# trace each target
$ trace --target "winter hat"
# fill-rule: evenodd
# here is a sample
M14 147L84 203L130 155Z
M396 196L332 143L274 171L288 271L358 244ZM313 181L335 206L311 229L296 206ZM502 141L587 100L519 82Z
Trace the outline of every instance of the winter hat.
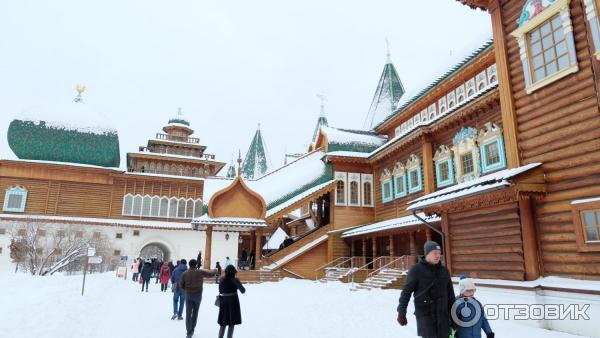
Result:
M475 284L474 283L472 279L465 276L466 275L461 275L460 277L459 284L459 288L460 294L462 294L466 291L472 290L476 290Z
M441 246L440 248L439 244L434 241L426 241L424 245L424 255L427 256L431 251L436 250L440 250L441 252Z

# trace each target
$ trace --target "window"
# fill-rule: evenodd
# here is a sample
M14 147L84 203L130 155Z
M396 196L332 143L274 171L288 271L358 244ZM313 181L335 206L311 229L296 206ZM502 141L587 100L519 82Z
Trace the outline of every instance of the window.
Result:
M393 195L394 197L393 191L392 174L388 169L384 169L380 179L381 183L382 201L383 203L393 200Z
M399 198L407 195L406 180L406 168L402 162L397 162L394 168L393 174L394 182L394 197Z
M150 216L154 217L158 217L159 216L160 198L161 197L155 196L153 197L152 198L150 212Z
M476 75L477 87L477 91L481 91L482 90L486 87L488 83L487 79L486 70L483 71Z
M82 238L83 236L83 231L76 231L75 236L77 238Z
M25 236L26 234L26 230L24 229L19 229L17 232L18 236Z
M125 195L123 203L123 209L122 214L125 215L132 215L133 203L133 199L134 199L133 195L129 194Z
M498 81L497 77L497 73L496 64L493 64L487 68L487 75L489 83L490 84L496 84Z
M440 178L443 182L444 181L448 180L450 176L449 169L449 165L448 161L446 161L439 164L440 172Z
M595 48L594 56L598 59L600 59L600 22L598 18L598 4L597 0L585 0L584 3L586 7L586 16L589 23L590 28L592 35L593 44Z
M188 218L193 218L194 206L194 202L192 199L188 199L186 202L186 212L185 217Z
M576 237L577 246L579 252L583 252L600 251L600 198L592 198L584 200L575 201L571 204Z
M202 215L203 211L203 205L201 200L196 200L194 203L194 217L199 217Z
M115 238L117 239L121 239L123 238L123 234L121 233L116 233L116 234Z
M348 173L348 184L349 188L348 197L348 205L353 206L360 206L360 174L358 173Z
M160 201L160 205L159 216L165 218L168 216L168 209L169 201L167 197L163 197Z
M53 251L55 255L61 255L62 253L62 249L58 247L55 247Z
M38 229L37 234L39 235L37 236L44 237L46 236L46 230L44 229Z
M455 180L454 179L453 155L451 151L447 146L443 145L438 148L433 158L435 164L436 178L436 184L438 188L439 188L454 184Z
M427 110L428 112L428 116L429 116L428 120L430 120L434 119L437 115L436 108L435 104L433 104L429 106Z
M3 206L3 211L14 212L25 212L26 201L28 192L24 187L17 185L17 186L6 189L4 201Z
M62 238L66 236L66 234L65 230L59 230L56 232L57 236L57 237Z
M473 158L472 153L468 153L466 154L461 156L461 161L463 170L463 174L470 174L474 172Z
M427 109L423 109L425 110L422 110L420 114L421 116L421 121L424 122L428 121L428 116Z
M476 91L475 89L476 87L475 83L475 79L471 79L466 82L466 87L467 99L470 98L475 95Z
M488 173L496 170L506 168L506 163L503 139L502 129L494 123L488 122L480 132L478 138L478 142L480 145L482 173Z
M142 207L142 211L141 215L146 217L150 216L151 202L151 197L149 196L144 196L143 199Z
M442 97L442 98L438 100L438 105L440 113L444 113L446 110L446 97Z
M335 196L335 204L338 205L346 205L346 191L347 173L343 172L335 172L334 176L337 181L336 185Z
M140 236L140 231L138 230L134 230L133 232L133 236Z
M132 215L135 216L139 216L141 215L142 203L143 199L142 196L138 195L137 194L134 198L133 203Z
M454 91L450 91L452 92L448 93L446 97L448 106L448 110L452 109L456 104L455 96L455 92Z
M464 85L460 85L456 90L456 96L457 104L460 104L465 101L465 87Z
M93 238L97 238L96 239L101 237L101 233L99 232L93 232Z
M367 207L372 207L373 205L373 175L371 174L361 174L362 190L362 206Z
M178 203L178 199L177 199L173 197L173 198L170 199L169 204L169 212L168 217L172 218L176 218L177 217Z
M518 22L519 27L511 33L518 41L523 68L526 90L528 94L542 87L578 70L572 27L569 10L569 0L557 0L552 2L548 1L531 6L528 1L524 6Z
M406 166L407 170L408 180L408 193L413 193L422 190L422 181L420 159L414 154L410 155Z
M177 215L178 218L185 218L186 212L186 200L184 199L180 199L178 204Z
M121 254L121 250L114 250L113 255L114 256L120 256Z
M6 229L4 228L0 228L0 235L5 235L6 233Z

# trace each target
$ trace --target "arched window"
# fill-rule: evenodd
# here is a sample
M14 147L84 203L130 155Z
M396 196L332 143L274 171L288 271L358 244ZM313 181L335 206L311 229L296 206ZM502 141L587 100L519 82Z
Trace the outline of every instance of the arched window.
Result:
M176 218L177 217L178 203L178 199L177 199L173 197L173 198L170 199L169 204L169 212L168 217L172 218Z
M372 183L370 182L364 182L363 185L363 206L372 206L372 197L371 193L372 187Z
M163 170L162 163L159 162L156 166L156 173L162 174L163 172Z
M188 199L186 203L186 210L185 217L188 218L193 218L194 205L194 201L192 199Z
M156 163L154 162L150 162L149 165L149 172L152 173L156 173Z
M160 201L160 205L159 216L162 217L167 217L168 215L169 201L167 197L163 197Z
M345 183L342 181L338 181L336 187L336 204L345 204Z
M151 201L151 197L147 195L143 197L142 210L142 211L141 215L146 217L150 216Z
M186 214L185 209L186 211L186 200L182 198L182 199L179 200L178 207L177 217L180 218L185 218Z
M154 196L153 198L152 196L151 209L150 215L153 217L158 217L159 215L160 197L156 196Z
M123 201L123 207L122 214L125 215L132 215L133 201L134 197L130 194L126 194Z
M142 205L143 199L141 195L135 195L134 200L132 214L134 216L140 216L141 214Z
M203 207L202 200L199 199L194 202L194 217L199 217L202 215L203 211Z
M352 181L350 184L350 204L353 205L358 205L359 203L359 183L355 181Z
M169 174L170 172L170 168L169 164L165 164L163 168L163 173L165 174Z

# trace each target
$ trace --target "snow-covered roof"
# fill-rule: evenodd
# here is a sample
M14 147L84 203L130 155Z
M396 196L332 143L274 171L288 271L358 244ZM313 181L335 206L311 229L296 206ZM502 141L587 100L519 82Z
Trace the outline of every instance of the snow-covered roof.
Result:
M267 210L266 216L269 217L289 207L307 197L321 190L326 188L336 182L335 180L330 180L311 188L304 191L300 193L280 204L272 208Z
M65 166L85 168L90 168L111 171L124 172L123 170L117 167L106 167L94 165L85 164L69 162L48 161L42 160L36 160L20 159L0 158L0 161L24 162L29 163L34 163L45 164Z
M349 237L390 230L422 224L424 223L421 220L412 215L391 219L378 222L357 227L347 231L343 232L341 238ZM427 216L423 213L419 213L418 216L424 219L428 222L437 222L441 221L441 218L437 216Z
M594 202L600 202L600 197L595 197L593 198L584 199L576 200L572 201L571 204L578 204Z
M173 127L184 128L190 130L191 130L190 126L182 123L176 122L169 122L166 127Z
M274 233L272 234L267 242L263 247L263 250L277 250L281 244L288 236L285 232L285 231L278 227Z
M153 138L154 139L149 139L150 142L157 142L174 144L181 145L190 146L205 147L197 143L193 143L189 142L179 141L170 140Z
M326 156L344 157L357 158L369 158L370 154L370 153L357 152L349 151L333 151L327 153Z
M326 126L322 126L321 129L322 133L327 136L328 147L328 151L352 151L369 152L387 142L387 137L370 131L342 129Z
M144 176L151 177L166 178L179 179L192 180L199 181L203 181L206 179L204 178L199 177L183 176L175 175L161 174L151 173L131 172L125 172L126 175Z
M369 154L369 158L377 154L386 149L415 130L423 126L429 126L433 124L443 118L451 114L472 102L498 87L498 83L494 82L489 84L485 87L480 90L474 95L444 112L439 114L435 117L426 121L422 121L405 130L405 131L397 135L386 143L374 150Z
M113 226L123 226L147 228L155 228L177 230L192 230L190 223L180 222L154 221L131 220L127 219L89 218L75 217L59 216L12 214L0 214L0 219L20 219L24 220L29 219L38 221L43 220L51 221L56 223L61 221L70 222L92 223L97 224L103 224Z
M316 246L328 239L328 235L326 234L308 243L289 254L277 261L267 266L263 267L263 269L268 270L273 270L285 264L296 257L306 252Z
M418 210L433 205L448 201L473 195L481 192L499 189L511 185L510 179L525 172L542 165L541 163L532 163L527 165L516 168L506 169L465 182L431 193L409 202L410 206L406 210Z
M329 181L333 179L333 174L330 166L321 160L325 153L322 151L314 151L276 170L269 173L257 180L251 181L246 181L247 186L257 192L265 199L269 210L307 190Z
M66 102L60 105L54 106L36 107L28 109L17 115L16 119L24 121L29 121L37 125L43 122L47 127L57 129L72 130L84 133L104 134L107 133L117 133L116 128L110 123L108 118L99 112L93 111L89 105L81 101L79 102Z
M188 160L201 161L206 160L205 158L193 156L182 155L174 154L162 153L146 151L138 151L136 152L130 152L127 154L134 154L145 155L161 157L168 158L183 159Z
M252 227L264 227L267 225L264 219L250 218L226 217L209 217L208 215L204 215L200 217L193 219L192 224L209 225L226 225Z
M373 128L376 129L397 115L412 104L427 94L442 82L457 72L475 58L493 47L493 41L488 32L484 32L485 34L475 39L461 50L449 58L441 58L448 61L439 64L437 70L431 71L431 77L424 76L422 85L410 86L412 89L407 91L400 100L395 111Z

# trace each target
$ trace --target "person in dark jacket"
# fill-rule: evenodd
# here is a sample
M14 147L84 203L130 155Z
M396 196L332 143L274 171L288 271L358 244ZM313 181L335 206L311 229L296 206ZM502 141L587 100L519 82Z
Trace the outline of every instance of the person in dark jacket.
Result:
M242 323L239 298L237 293L238 289L242 294L246 291L239 279L235 277L237 272L234 266L230 265L225 268L225 276L220 280L219 287L219 307L218 324L220 325L219 338L223 338L226 326L228 327L227 338L233 338L234 326Z
M247 251L244 249L243 249L241 254L240 261L240 268L241 270L245 270L246 269L248 256Z
M202 251L200 250L197 257L197 264L200 268L202 265Z
M171 276L175 268L175 266L172 261L172 260L168 262L168 266L170 270Z
M191 259L189 263L190 269L183 273L179 282L179 287L185 292L186 302L186 322L187 338L192 337L196 326L199 308L201 302L203 289L203 279L206 277L214 277L218 271L214 270L209 271L197 268L197 260Z
M144 285L147 293L148 291L148 285L150 280L152 276L153 270L152 264L150 260L146 260L146 261L143 266L141 272L141 277L143 281L142 286L142 293L144 290Z
M185 302L185 293L179 288L178 284L180 280L182 275L187 269L187 260L183 259L179 261L176 268L175 268L171 277L171 281L173 286L172 289L174 293L173 298L173 315L170 320L175 320L176 317L179 320L183 320L182 313L183 315L183 309Z
M442 338L448 338L450 334L451 316L451 309L455 299L455 295L449 272L441 263L441 248L435 241L427 241L424 246L424 255L415 266L410 269L399 300L399 305L397 309L398 315L397 320L401 326L407 325L406 313L408 304L412 294L414 293L415 314L417 323L417 335L421 337Z
M219 282L220 277L222 272L222 267L220 266L220 262L216 262L216 266L215 267L217 271L217 273L215 277L215 284L218 284Z

